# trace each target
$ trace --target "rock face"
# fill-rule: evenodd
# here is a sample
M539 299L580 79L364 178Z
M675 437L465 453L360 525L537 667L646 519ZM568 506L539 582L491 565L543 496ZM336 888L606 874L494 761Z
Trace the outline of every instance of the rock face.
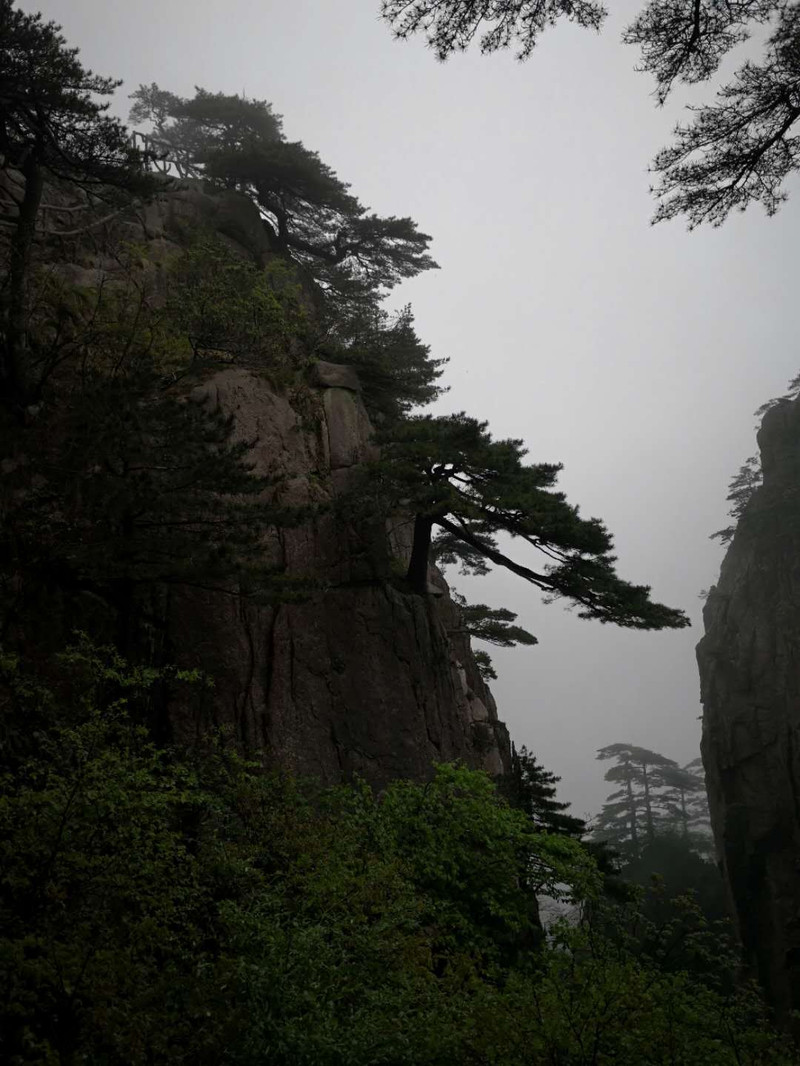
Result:
M409 594L401 578L410 553L409 522L401 517L389 524L338 515L333 506L346 493L360 464L375 456L369 417L361 400L359 378L351 367L311 359L298 337L288 339L281 386L253 367L225 367L196 388L235 421L234 437L257 444L250 457L257 473L281 479L274 502L294 508L320 504L306 522L264 531L264 557L304 594L279 598L265 606L220 592L167 588L152 607L164 660L200 668L214 679L213 689L181 699L165 692L158 720L165 733L188 740L213 724L229 726L244 749L263 751L272 763L333 783L358 773L377 786L395 777L426 779L434 762L460 759L498 775L510 767L510 744L460 625L460 613L439 573L430 572L430 595ZM199 182L188 182L136 212L122 214L103 239L112 247L120 240L146 244L156 285L158 264L181 253L185 234L211 229L235 253L262 267L275 258L255 204L235 193L209 193ZM78 246L48 268L67 286L92 286L115 279L118 260L103 253L101 240ZM304 310L313 318L320 295L297 268L289 280L298 284Z
M216 679L214 689L189 705L169 709L177 733L186 737L213 724L229 724L246 747L263 749L274 763L333 783L357 773L378 786L395 777L428 778L434 762L462 759L495 775L508 769L509 743L490 694L481 679L446 584L434 569L430 574L433 596L407 593L398 577L407 561L409 522L398 518L387 527L340 516L324 505L309 522L266 533L268 556L291 577L313 580L314 591L296 601L261 607L198 591L174 593L168 606L167 631L185 664L199 664ZM223 410L234 415L237 436L258 442L253 455L257 472L283 476L278 500L286 505L331 504L349 487L358 465L373 456L370 421L359 397L357 378L349 368L319 362L311 366L308 386L282 394L264 377L243 369L224 369L202 387Z
M697 648L704 708L703 751L715 836L746 957L782 1020L800 1007L800 402L783 401L766 413L758 436L764 479L749 502L724 561L718 585L711 590L704 613L706 634Z

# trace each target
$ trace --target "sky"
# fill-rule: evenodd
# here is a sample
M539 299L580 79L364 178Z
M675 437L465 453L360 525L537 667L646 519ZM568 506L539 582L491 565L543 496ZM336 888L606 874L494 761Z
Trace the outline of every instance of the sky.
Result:
M651 226L648 164L688 105L710 97L709 86L680 90L668 107L657 109L647 76L635 71L637 56L619 37L639 6L627 0L615 3L601 34L564 25L548 32L525 64L505 53L483 58L476 50L439 64L421 39L397 43L378 15L379 0L27 0L18 6L58 21L88 67L125 80L115 107L126 115L125 94L150 81L181 95L193 95L193 86L268 100L284 118L284 133L320 153L365 205L380 214L410 216L433 238L432 251L441 268L402 284L392 303L413 305L418 332L436 357L450 358L438 412L462 410L489 422L495 437L523 437L532 460L564 463L560 486L585 515L602 518L614 535L621 576L653 587L653 598L688 611L692 629L660 633L630 632L579 619L557 604L544 606L533 588L504 570L482 579L452 579L470 600L511 608L540 641L536 647L491 651L499 677L492 690L517 745L525 744L562 779L560 792L580 815L597 812L609 790L595 749L620 740L651 748L684 763L698 755L701 710L694 647L702 634L700 593L716 581L723 550L708 535L727 524L727 482L755 448L753 410L784 389L800 368L796 249L800 246L800 186L789 183L790 200L774 219L753 207L716 229L687 230L681 221Z

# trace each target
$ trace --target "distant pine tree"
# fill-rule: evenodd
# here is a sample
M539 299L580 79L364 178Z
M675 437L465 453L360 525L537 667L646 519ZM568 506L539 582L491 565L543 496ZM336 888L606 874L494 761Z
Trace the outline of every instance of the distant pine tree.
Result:
M626 855L638 855L643 844L652 842L655 838L663 799L661 791L664 781L662 775L667 771L680 771L676 762L656 752L626 743L614 743L598 750L597 758L601 760L615 759L616 764L605 773L605 780L622 785L619 789L610 794L593 826L593 838L610 843Z

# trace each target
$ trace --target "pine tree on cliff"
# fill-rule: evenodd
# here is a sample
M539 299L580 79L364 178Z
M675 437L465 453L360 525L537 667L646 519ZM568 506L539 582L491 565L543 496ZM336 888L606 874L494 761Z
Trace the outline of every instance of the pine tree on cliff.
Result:
M410 218L371 215L319 155L299 142L286 141L279 120L268 103L197 90L194 99L182 99L153 86L141 86L133 96L132 123L149 122L168 152L175 154L186 169L224 188L235 189L251 197L258 205L273 247L306 266L327 295L346 303L373 298L404 280L437 266L427 252L430 239Z
M494 440L484 423L461 413L449 416L415 416L395 425L384 437L382 461L375 466L374 477L387 508L415 513L413 545L407 575L410 588L419 593L426 593L434 529L446 533L450 552L464 551L486 563L504 567L546 593L549 600L562 598L579 607L579 616L628 627L647 629L678 628L690 624L682 612L651 601L648 587L629 584L616 574L612 538L598 518L584 519L554 486L561 466L547 463L525 464L526 451L520 439ZM496 536L505 534L542 559L537 569L510 556L500 547Z
M231 362L255 325L261 350L248 343L249 356L268 366L271 351L281 351L292 311L270 293L262 272L218 243L206 239L185 253L181 266L170 274L167 298L142 248L132 248L126 261L118 248L114 284L71 294L69 328L63 327L60 370L35 418L1 428L0 455L24 457L10 463L0 486L0 628L13 619L36 619L37 596L58 592L93 604L115 620L117 647L126 648L143 619L151 633L158 629L156 604L175 586L199 588L235 598L273 596L281 578L265 559L265 530L278 523L288 526L297 514L274 503L276 481L253 472L252 443L235 435L233 422L207 397L192 395L175 383L198 363L197 344L205 329L224 365ZM194 301L201 280L213 275L217 283L202 286L203 301ZM207 352L200 368L213 365Z
M84 204L105 210L136 195L149 195L158 183L144 168L142 155L130 146L128 131L121 123L105 114L108 105L98 103L95 97L109 97L120 83L85 70L78 58L78 49L68 47L57 24L15 9L12 0L0 0L0 173L2 177L1 225L10 232L6 281L0 300L0 392L18 408L34 402L53 367L47 352L40 352L28 331L29 290L34 248L40 242L61 235L58 231L43 234L40 222L46 183L57 183L81 195Z
M744 0L734 3L718 3L713 0L649 0L623 35L624 42L641 48L640 70L655 76L657 102L663 105L676 83L692 84L711 80L729 52L768 22L772 26L759 63L749 58L721 88L714 103L692 108L692 121L676 126L674 143L656 155L652 169L661 176L655 192L661 199L654 221L684 216L692 227L704 222L720 225L734 208L740 210L758 202L772 215L787 197L783 183L800 165L798 55L800 44L800 7L777 0ZM401 40L420 32L441 60L479 40L483 53L516 46L520 58L529 58L543 30L563 19L598 30L607 13L602 4L590 0L418 0L383 0L382 13Z

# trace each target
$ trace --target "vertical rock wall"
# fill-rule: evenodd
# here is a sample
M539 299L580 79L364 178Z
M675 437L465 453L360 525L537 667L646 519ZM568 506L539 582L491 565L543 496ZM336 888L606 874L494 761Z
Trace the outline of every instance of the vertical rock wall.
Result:
M180 702L166 693L155 724L186 740L212 725L229 725L245 749L264 751L274 763L334 782L358 773L377 785L398 776L420 779L430 776L433 762L460 759L497 775L509 768L509 738L478 671L456 607L440 574L431 571L431 596L410 595L401 579L410 546L402 518L391 525L337 516L332 505L347 491L360 464L374 456L370 425L355 373L348 367L311 361L299 338L289 338L280 387L263 371L226 367L197 388L235 421L235 437L257 444L252 455L257 473L281 478L275 501L285 506L321 505L314 517L294 527L264 529L264 556L289 579L311 583L308 594L262 606L216 591L174 587L158 590L150 610L164 621L158 637L164 660L201 668L214 679L214 688ZM275 258L255 204L236 193L210 193L201 182L188 181L135 213L127 212L84 247L79 241L49 268L66 286L91 286L114 280L120 264L112 253L120 240L146 244L153 265L172 259L195 232L212 231L237 255L262 266ZM295 272L303 308L313 319L319 294L299 270Z
M800 403L783 401L766 413L758 437L764 477L741 519L722 566L719 582L710 592L704 613L706 633L697 648L704 710L703 753L716 841L746 956L781 1018L786 1021L790 1011L800 1009Z
M314 517L299 526L266 531L266 551L288 576L315 581L315 589L297 601L259 607L209 592L174 592L168 606L167 632L185 664L200 664L216 678L213 690L186 706L170 708L175 730L184 737L211 724L230 723L245 746L263 749L277 764L333 782L357 773L378 786L397 776L424 779L430 775L433 762L460 759L497 775L508 768L509 740L473 659L467 636L459 628L459 613L440 575L431 571L432 593L424 597L407 592L398 578L406 561L406 524L399 518L390 529L351 516L346 521L324 505ZM330 504L348 488L358 465L372 457L371 429L352 370L318 362L307 386L281 392L265 377L239 368L222 371L203 386L214 402L234 416L237 436L258 442L253 456L257 472L283 476L278 499L284 504Z

